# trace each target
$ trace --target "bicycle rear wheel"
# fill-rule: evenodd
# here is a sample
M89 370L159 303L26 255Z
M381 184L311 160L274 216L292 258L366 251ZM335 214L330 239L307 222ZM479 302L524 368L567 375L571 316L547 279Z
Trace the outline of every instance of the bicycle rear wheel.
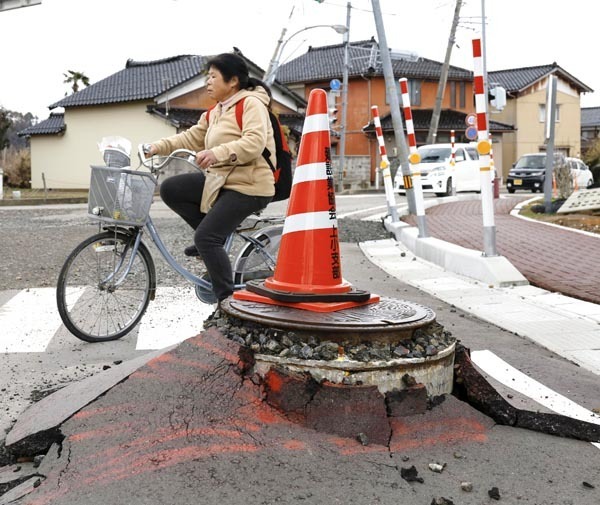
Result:
M57 289L57 304L60 317L67 328L75 337L88 342L99 342L119 339L132 330L141 319L156 289L155 267L148 249L141 242L133 260L131 255L135 237L124 233L108 231L89 237L77 246L68 257L59 274ZM131 262L131 268L123 279L124 273Z
M255 241L249 241L240 252L237 257L234 266L234 284L244 284L250 280L262 280L273 275L282 235L283 226L279 225L264 228L250 237Z

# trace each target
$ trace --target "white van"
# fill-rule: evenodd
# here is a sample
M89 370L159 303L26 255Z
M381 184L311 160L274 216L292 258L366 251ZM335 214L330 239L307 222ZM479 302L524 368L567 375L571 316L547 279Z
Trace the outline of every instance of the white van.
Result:
M420 163L414 168L421 173L422 188L424 193L434 193L438 196L448 196L452 194L452 185L456 184L456 191L481 191L479 159L475 144L455 144L455 164L454 168L450 165L451 144L447 144L435 144L423 145L417 149L420 156ZM401 193L405 192L403 177L399 168L395 178L394 187L396 192Z

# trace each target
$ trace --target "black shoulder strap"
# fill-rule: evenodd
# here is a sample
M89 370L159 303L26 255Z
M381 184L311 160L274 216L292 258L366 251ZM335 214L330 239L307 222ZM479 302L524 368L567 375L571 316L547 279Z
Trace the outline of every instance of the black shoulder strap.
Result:
M276 147L276 153L281 149L282 143L280 135L280 130L278 122L276 117L269 109L268 112L271 123ZM262 154L264 158L273 172L276 172L276 167L274 167L270 159L271 154L269 150L265 147Z

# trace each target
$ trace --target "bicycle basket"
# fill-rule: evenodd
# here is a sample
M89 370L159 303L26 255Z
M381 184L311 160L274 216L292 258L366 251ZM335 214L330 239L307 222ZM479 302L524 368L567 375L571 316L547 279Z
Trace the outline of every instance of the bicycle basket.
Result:
M157 183L155 178L149 173L102 166L91 166L91 175L88 205L88 214L90 218L99 220L103 222L142 226L146 223Z

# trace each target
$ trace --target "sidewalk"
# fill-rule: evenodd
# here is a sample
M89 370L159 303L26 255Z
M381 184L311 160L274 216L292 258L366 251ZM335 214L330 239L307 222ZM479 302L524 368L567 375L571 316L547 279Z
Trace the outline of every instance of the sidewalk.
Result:
M568 296L600 304L600 236L517 217L510 212L528 197L506 196L494 201L497 248L498 254L506 257L532 285ZM429 235L444 241L477 251L483 251L482 213L480 200L446 202L426 210L426 218ZM414 216L405 216L404 221L416 226Z
M403 243L393 240L362 243L361 247L366 256L377 265L394 277L493 324L524 337L568 359L590 371L600 375L600 274L600 236L519 218L512 210L527 198L507 196L494 201L498 254L503 256L518 269L529 282L529 286L493 287L464 275L459 275L415 256ZM481 251L483 247L481 201L473 199L453 201L428 208L426 213L429 236L474 251ZM404 221L415 225L414 216L404 216Z

